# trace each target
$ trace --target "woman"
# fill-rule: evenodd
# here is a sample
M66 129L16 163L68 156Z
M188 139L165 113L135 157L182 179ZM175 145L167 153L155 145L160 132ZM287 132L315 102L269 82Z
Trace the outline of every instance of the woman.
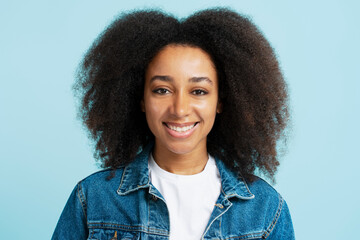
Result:
M105 169L90 176L79 182L73 191L64 209L54 233L54 239L295 239L288 207L281 196L267 183L253 174L256 169L273 179L278 165L276 143L281 138L288 119L287 94L286 86L272 48L259 31L248 19L228 9L211 9L198 12L182 21L159 11L139 11L123 15L113 22L95 42L86 55L79 69L76 89L82 101L80 114L96 146L95 156L102 162Z

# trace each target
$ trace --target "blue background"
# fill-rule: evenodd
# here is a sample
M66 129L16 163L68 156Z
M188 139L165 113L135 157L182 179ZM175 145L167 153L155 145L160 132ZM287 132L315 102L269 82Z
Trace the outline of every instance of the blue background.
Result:
M80 122L76 118L75 102L71 89L77 64L98 34L122 11L146 7L159 7L180 17L187 16L197 10L213 6L228 6L239 12L249 15L260 28L276 50L290 90L293 121L292 133L288 146L287 154L282 158L275 188L286 198L292 214L297 239L355 239L360 225L359 160L360 84L359 63L360 49L359 4L354 1L271 1L265 0L239 1L184 1L180 4L166 0L160 1L64 1L55 2L45 1L10 1L0 3L0 160L0 239L49 239L52 233L69 194L77 182L98 169L92 155L92 147Z

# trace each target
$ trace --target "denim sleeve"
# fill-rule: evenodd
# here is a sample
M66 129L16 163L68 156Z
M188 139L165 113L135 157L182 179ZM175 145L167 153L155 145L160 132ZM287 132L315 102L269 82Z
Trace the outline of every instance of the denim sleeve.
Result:
M270 233L268 237L265 239L272 240L280 240L278 239L285 240L294 240L295 238L293 226L289 210L287 205L285 201L283 199L283 202L279 218L277 220L273 229Z
M54 232L51 240L59 240L57 239L65 240L72 239L76 240L87 239L88 232L87 228L86 213L86 203L84 195L81 186L81 182L77 184L77 185L72 192L63 210Z

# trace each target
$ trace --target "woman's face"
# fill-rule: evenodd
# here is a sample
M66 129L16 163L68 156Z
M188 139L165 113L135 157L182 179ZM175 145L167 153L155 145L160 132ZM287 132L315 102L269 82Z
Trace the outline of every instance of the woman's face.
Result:
M180 45L168 45L157 54L150 63L147 68L145 78L144 96L141 103L142 109L145 112L148 125L155 138L155 145L158 150L163 151L169 151L176 154L187 154L196 151L207 151L206 146L206 138L212 128L218 108L218 82L217 75L214 64L208 54L200 48Z

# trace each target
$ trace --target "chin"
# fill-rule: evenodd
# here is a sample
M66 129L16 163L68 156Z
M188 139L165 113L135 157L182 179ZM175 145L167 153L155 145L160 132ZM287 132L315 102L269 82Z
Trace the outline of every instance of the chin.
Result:
M193 151L195 148L194 144L188 143L176 143L172 144L167 144L165 145L168 150L173 153L176 154L180 155L187 154Z

